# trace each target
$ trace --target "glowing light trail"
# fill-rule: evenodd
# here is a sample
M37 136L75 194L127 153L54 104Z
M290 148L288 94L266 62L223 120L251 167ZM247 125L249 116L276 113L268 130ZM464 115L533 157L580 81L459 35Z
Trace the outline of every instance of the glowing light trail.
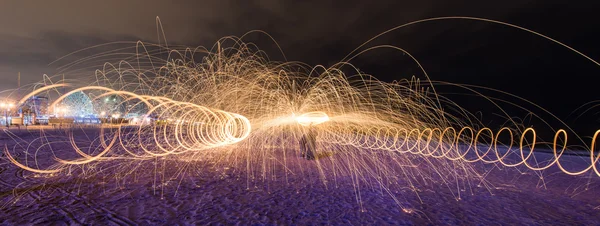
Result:
M11 135L13 139L27 144L3 148L7 157L16 166L34 173L54 174L79 170L85 173L96 164L113 161L120 163L117 172L130 172L131 162L158 165L153 160L161 159L183 169L201 161L229 168L243 169L250 180L270 180L279 171L302 175L308 166L316 168L322 183L329 183L331 178L349 176L357 187L362 184L386 188L403 180L417 193L416 184L439 183L456 189L457 200L471 180L483 181L485 177L475 166L479 163L526 168L533 171L540 171L555 166L567 175L600 174L597 164L600 157L596 145L600 129L595 133L585 153L585 167L571 170L564 162L568 147L566 130L556 130L545 160L536 155L542 152L536 131L518 124L507 114L508 125L496 131L483 125L474 115L436 92L425 71L426 80L412 78L386 83L362 72L348 62L340 62L333 67L311 66L296 62L278 62L269 60L256 46L234 37L225 37L212 48L168 48L164 46L138 42L132 49L120 48L125 52L130 49L130 56L121 61L105 63L112 52L96 55L68 64L64 68L82 67L92 64L91 68L103 68L96 71L91 85L53 84L31 91L19 103L41 93L60 93L50 107L58 107L67 96L82 91L92 100L119 110L96 109L103 119L113 115L112 123L134 113L138 115L132 124L103 125L93 129L93 139L73 131L66 136L48 137L44 135L29 143ZM291 163L290 158L299 156L298 142L308 125L318 132L316 162ZM38 156L51 151L56 164L48 166L38 160ZM62 157L54 148L68 150L77 156ZM56 89L73 87L69 92L61 93ZM18 162L15 153L25 153ZM488 96L479 95L497 106ZM409 54L421 69L421 65Z

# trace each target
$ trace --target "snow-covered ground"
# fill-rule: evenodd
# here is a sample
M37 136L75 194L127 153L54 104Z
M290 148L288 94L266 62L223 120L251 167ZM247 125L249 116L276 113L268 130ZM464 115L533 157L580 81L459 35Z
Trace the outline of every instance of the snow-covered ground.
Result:
M308 161L294 156L287 158L288 167L302 168L302 173L291 173L284 170L274 170L264 181L260 175L253 178L241 169L202 162L187 163L188 169L173 181L164 180L162 171L169 175L178 174L181 164L169 162L104 163L101 173L90 168L86 171L99 173L84 175L55 175L48 178L21 170L13 165L3 156L0 163L0 225L52 224L57 225L85 224L106 225L168 225L207 224L226 225L237 224L248 225L489 225L600 225L600 179L594 175L570 176L564 174L554 167L542 172L531 172L522 167L516 168L506 168L488 164L473 164L484 177L485 184L475 180L459 182L466 184L458 189L450 183L420 183L414 190L406 186L406 181L398 181L398 185L388 186L389 192L376 186L356 185L351 176L338 176L323 183L315 161ZM589 158L576 156L564 156L565 167L589 166ZM15 147L15 141L2 132L0 136L0 144ZM38 132L29 133L22 131L16 133L25 140L33 140ZM125 169L136 169L125 176L114 176ZM40 154L38 161L51 160L52 156ZM548 154L536 153L538 160L552 157ZM109 164L117 164L118 168L111 168Z

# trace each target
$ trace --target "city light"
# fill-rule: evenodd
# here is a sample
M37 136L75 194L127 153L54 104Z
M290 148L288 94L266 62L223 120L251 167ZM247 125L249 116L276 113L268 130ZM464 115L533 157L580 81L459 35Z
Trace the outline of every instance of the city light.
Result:
M11 123L10 122L9 117L10 119L10 112L9 112L14 106L15 105L11 102L3 102L1 103L0 104L0 108L4 110L4 115L3 119L5 126L9 127Z
M0 104L0 108L6 109L10 109L14 107L15 106L14 103L10 102L3 102L1 103Z

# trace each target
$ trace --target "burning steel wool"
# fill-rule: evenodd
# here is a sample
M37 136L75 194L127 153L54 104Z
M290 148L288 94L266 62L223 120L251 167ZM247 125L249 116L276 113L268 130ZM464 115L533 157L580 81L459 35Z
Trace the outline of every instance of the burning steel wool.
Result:
M326 68L321 66L311 67L301 63L271 61L254 44L244 43L241 38L228 37L220 40L213 49L168 48L164 46L138 42L134 47L118 51L134 50L130 57L116 62L104 63L113 56L109 51L66 65L63 69L77 68L86 63L102 62L103 66L96 71L92 84L68 84L46 81L43 87L35 87L16 104L21 104L35 95L55 96L49 109L59 109L70 95L84 92L104 123L93 126L64 126L59 134L43 128L33 141L26 141L9 130L4 130L18 145L4 147L4 153L14 165L36 174L84 176L110 173L116 180L125 181L137 171L144 171L147 165L160 161L182 169L171 175L161 176L162 182L176 180L181 172L206 162L223 167L234 168L247 175L248 180L272 181L274 172L283 171L287 174L301 174L308 168L317 168L319 180L326 184L334 183L337 177L351 177L354 185L379 186L386 189L403 181L417 193L417 184L440 183L457 192L457 197L473 181L486 184L483 173L473 167L475 163L490 164L506 167L524 167L537 172L557 165L564 174L575 175L590 173L600 176L597 164L599 158L594 151L600 129L595 133L586 156L588 165L581 169L572 169L564 166L562 158L567 146L567 130L557 130L553 139L550 159L535 158L537 134L533 128L505 127L496 131L469 120L470 114L435 92L434 81L406 79L391 83L382 82L344 62ZM317 132L315 160L299 164L290 164L290 159L300 156L298 145L306 126ZM132 115L129 124L119 121L126 115ZM443 106L451 105L460 110L449 112ZM508 136L511 142L501 142L499 136ZM104 109L120 112L109 117Z

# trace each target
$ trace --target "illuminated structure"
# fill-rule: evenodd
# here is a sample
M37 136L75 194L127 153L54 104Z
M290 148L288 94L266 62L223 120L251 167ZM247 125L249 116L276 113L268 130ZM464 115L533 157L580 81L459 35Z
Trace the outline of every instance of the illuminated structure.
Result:
M27 124L36 124L42 121L42 125L43 124L47 123L49 113L48 108L49 102L47 97L43 96L32 96L19 106L24 118L24 122Z
M0 110L3 111L4 121L3 119L3 124L8 127L11 123L11 121L10 114L13 109L14 111L14 103L13 103L9 101L2 101L4 102L0 102Z
M91 116L95 114L93 104L91 99L85 93L81 92L75 92L64 98L57 109L61 109L56 113L63 117L87 117Z

